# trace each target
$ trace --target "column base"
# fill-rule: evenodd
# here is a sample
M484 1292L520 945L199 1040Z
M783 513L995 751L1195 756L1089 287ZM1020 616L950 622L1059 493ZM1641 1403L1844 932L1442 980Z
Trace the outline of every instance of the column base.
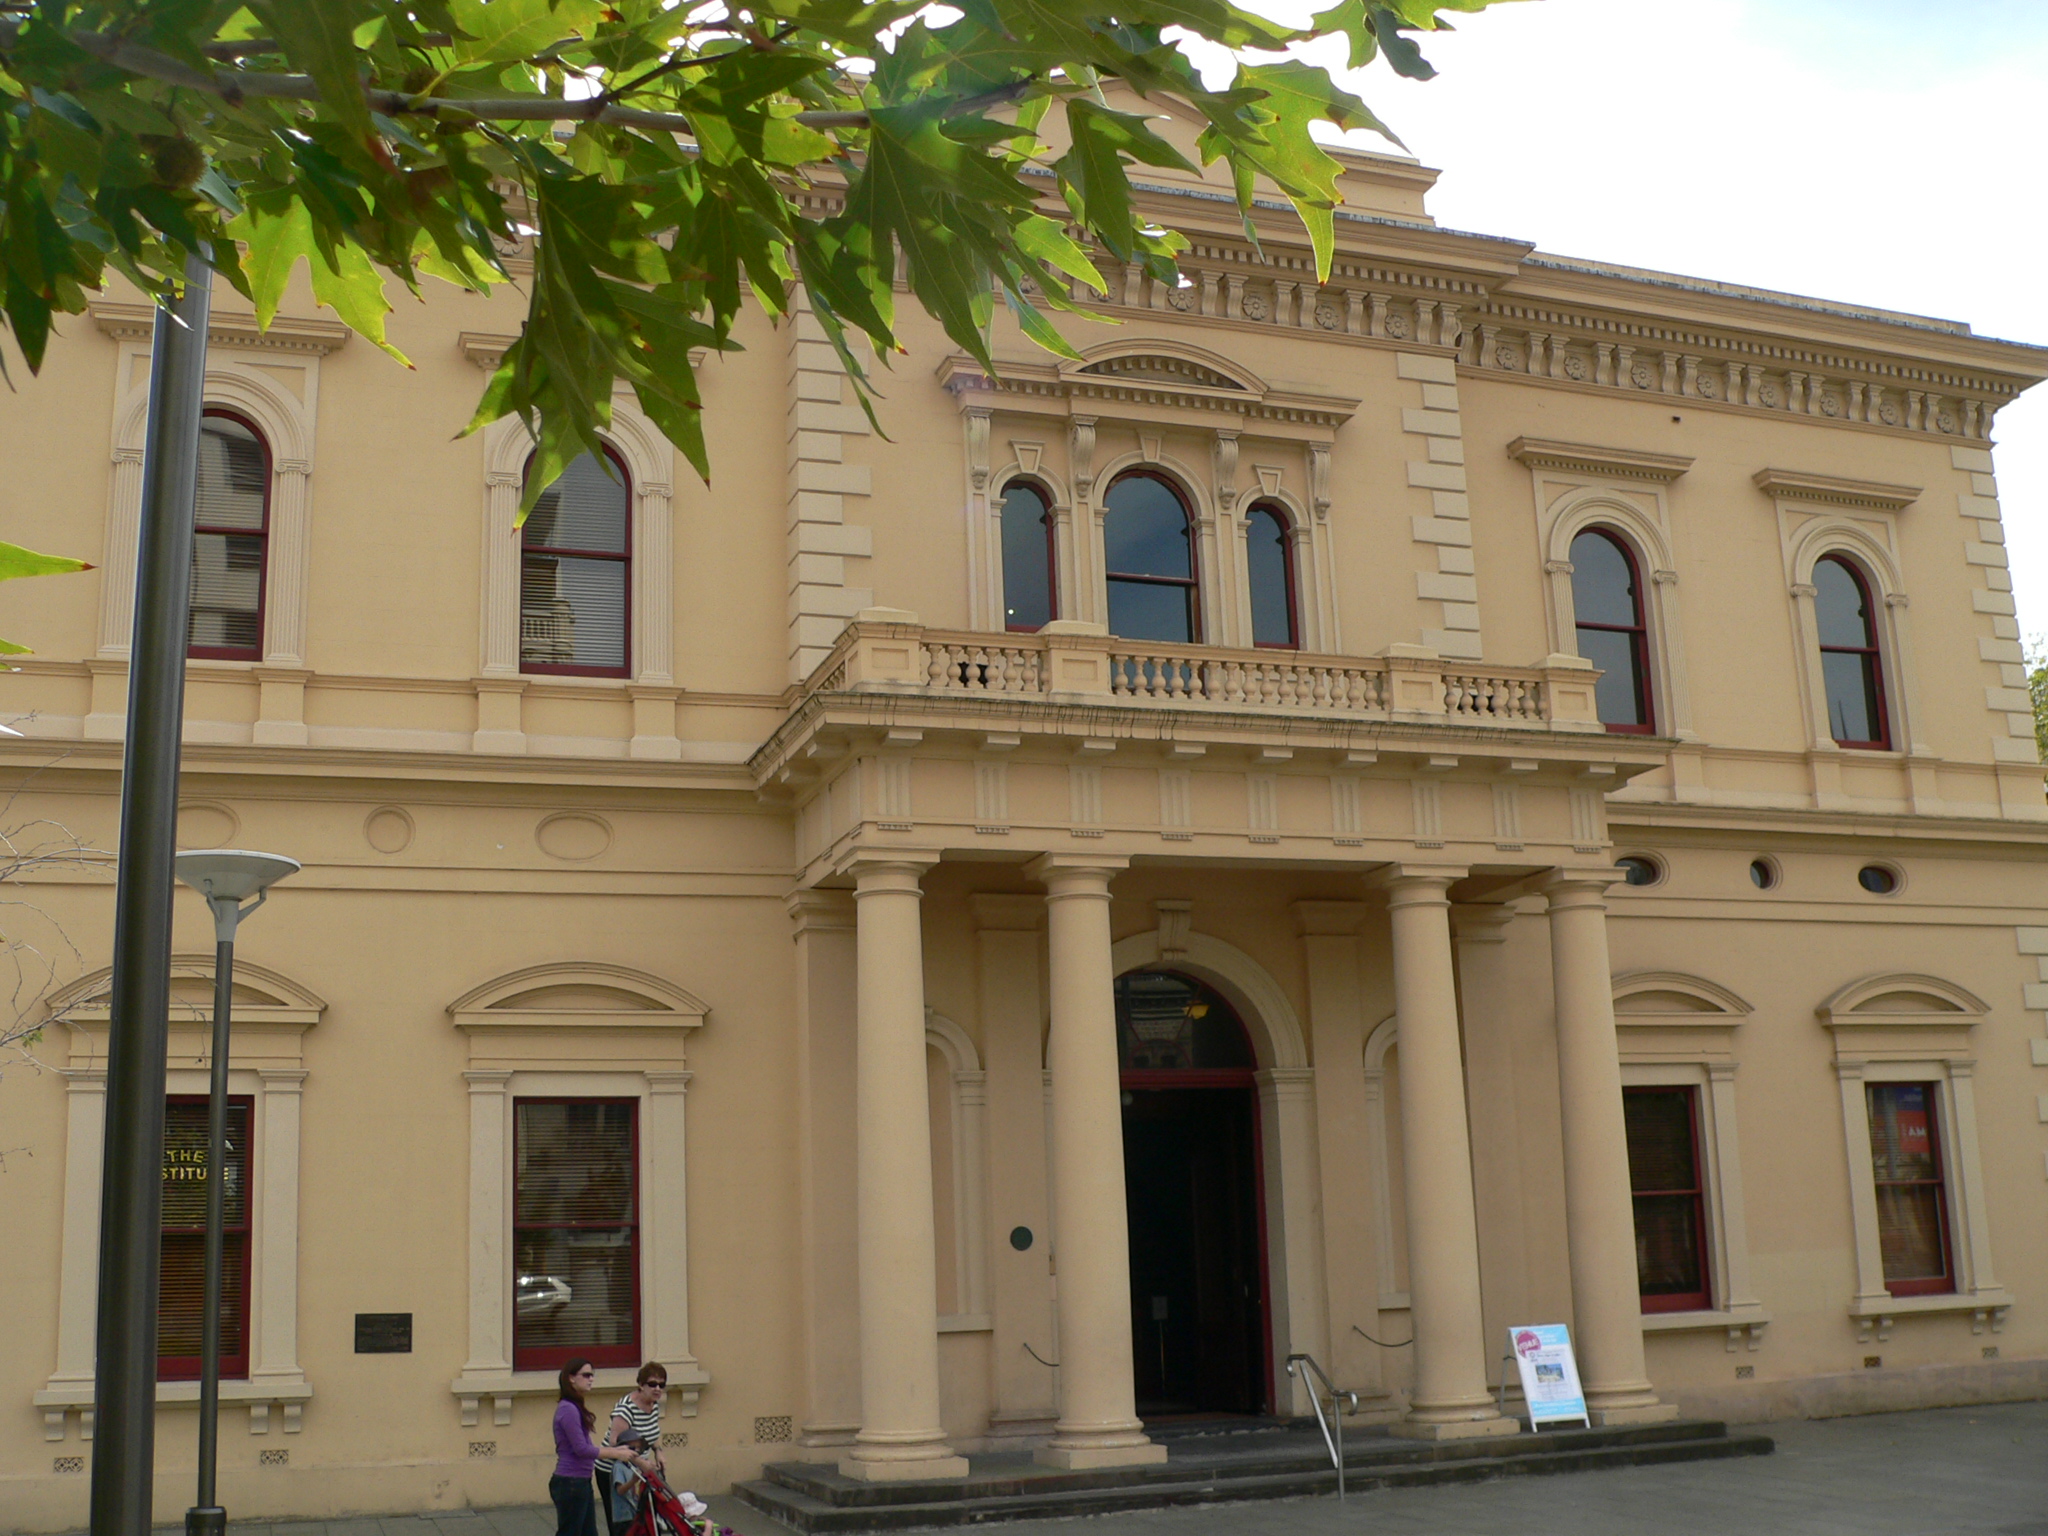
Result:
M1595 1426L1621 1426L1660 1423L1676 1420L1681 1413L1677 1404L1653 1403L1648 1405L1617 1407L1589 1407L1590 1418Z
M969 1475L970 1467L966 1458L948 1452L918 1459L873 1461L848 1458L840 1461L837 1468L840 1475L853 1480L883 1482L963 1479Z
M1034 1462L1039 1465L1065 1470L1083 1470L1164 1464L1168 1459L1167 1447L1147 1441L1135 1445L1106 1447L1045 1445L1034 1452Z
M1447 1441L1513 1435L1524 1432L1519 1420L1495 1415L1484 1418L1455 1420L1440 1422L1403 1418L1388 1425L1388 1433L1397 1437L1431 1441Z

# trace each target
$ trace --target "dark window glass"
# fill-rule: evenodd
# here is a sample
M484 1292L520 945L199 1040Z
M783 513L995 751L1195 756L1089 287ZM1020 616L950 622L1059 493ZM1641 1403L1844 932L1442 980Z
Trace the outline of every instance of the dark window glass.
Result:
M1013 482L1004 493L1001 509L1002 570L1005 628L1016 631L1035 631L1057 616L1053 523L1047 499L1037 487L1026 482Z
M1639 856L1630 856L1617 860L1616 867L1623 872L1625 883L1632 886L1647 886L1657 883L1661 873L1660 868L1654 860Z
M1642 1309L1647 1312L1708 1309L1709 1305L1703 1190L1699 1169L1695 1091L1690 1088L1630 1088L1623 1093Z
M556 1369L572 1355L585 1355L601 1366L638 1363L638 1238L636 1105L630 1100L519 1100L515 1106L514 1193L514 1364L517 1369Z
M1777 883L1777 870L1767 860L1758 859L1752 861L1749 867L1749 874L1753 884L1760 889L1770 889Z
M1263 505L1254 507L1247 520L1247 556L1254 645L1289 649L1298 646L1294 559L1288 519L1278 509Z
M1204 983L1166 971L1139 971L1117 978L1115 993L1120 1062L1123 1071L1176 1070L1249 1070L1256 1064L1246 1033L1232 1006Z
M1874 894L1891 894L1897 889L1898 879L1892 870L1880 865L1867 865L1859 871L1858 880L1861 888Z
M1876 624L1869 591L1862 575L1843 559L1829 555L1814 566L1815 607L1829 727L1834 740L1842 746L1883 749L1889 745Z
M1613 535L1601 529L1588 529L1574 537L1570 550L1578 654L1602 670L1596 689L1596 706L1600 719L1612 731L1649 733L1653 728L1648 672L1647 631L1634 555Z
M1946 1202L1937 1119L1937 1089L1933 1083L1882 1083L1867 1085L1880 1249L1887 1288L1894 1295L1945 1293L1954 1289L1947 1229Z
M618 676L627 675L630 589L630 488L623 465L608 455L604 461L586 453L573 461L537 501L522 530L521 601L521 666L525 671Z
M204 658L261 660L270 468L266 445L250 426L230 415L208 413L202 420L199 446L188 655Z
M158 1377L164 1380L191 1380L201 1375L203 1358L204 1241L209 1173L209 1108L207 1098L178 1096L167 1100L162 1178L162 1244L159 1272ZM224 1224L220 1375L224 1378L244 1378L249 1373L250 1199L252 1098L232 1095L225 1105Z
M1165 480L1146 472L1125 475L1111 486L1105 498L1104 536L1110 632L1120 638L1189 643L1198 639L1199 619L1191 522L1183 501Z

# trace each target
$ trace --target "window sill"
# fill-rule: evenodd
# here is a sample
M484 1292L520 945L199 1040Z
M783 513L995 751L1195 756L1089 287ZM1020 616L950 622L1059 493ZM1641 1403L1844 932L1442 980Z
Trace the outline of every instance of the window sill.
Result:
M1772 1319L1760 1306L1751 1305L1732 1309L1679 1311L1642 1314L1641 1323L1644 1334L1726 1330L1725 1350L1732 1353L1744 1342L1751 1351L1759 1348L1764 1330Z
M1862 1296L1851 1302L1847 1313L1857 1326L1857 1341L1887 1340L1898 1317L1923 1315L1972 1314L1972 1334L2002 1331L2006 1313L2012 1305L2011 1294L2001 1287L1987 1291L1914 1296Z
M969 1314L942 1314L937 1321L937 1330L940 1334L992 1332L993 1327L991 1316L985 1313Z
M267 1434L272 1407L280 1409L284 1432L297 1433L301 1427L301 1407L313 1396L313 1388L298 1374L268 1379L232 1379L219 1382L219 1400L224 1406L245 1405L250 1413L250 1434ZM92 1439L94 1384L90 1381L53 1383L33 1395L33 1405L43 1413L46 1440L60 1441L65 1437L67 1413L77 1411L80 1417L81 1439ZM196 1380L157 1382L155 1399L159 1408L198 1405L200 1383Z
M511 1424L514 1400L523 1397L557 1398L559 1391L558 1376L552 1371L467 1371L450 1385L459 1402L463 1427L475 1427L479 1422L483 1398L492 1400L493 1423L502 1426ZM712 1379L694 1361L664 1362L669 1374L668 1411L680 1417L695 1417L700 1392ZM593 1390L600 1398L607 1392L623 1393L634 1388L637 1366L598 1368Z

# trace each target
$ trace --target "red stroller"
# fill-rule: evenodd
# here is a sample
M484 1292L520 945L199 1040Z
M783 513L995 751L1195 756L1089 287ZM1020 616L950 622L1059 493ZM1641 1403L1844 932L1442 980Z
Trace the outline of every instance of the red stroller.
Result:
M669 1488L657 1472L643 1469L640 1474L634 1515L628 1524L620 1528L619 1536L732 1536L731 1532L706 1518L694 1520L687 1514L680 1496Z

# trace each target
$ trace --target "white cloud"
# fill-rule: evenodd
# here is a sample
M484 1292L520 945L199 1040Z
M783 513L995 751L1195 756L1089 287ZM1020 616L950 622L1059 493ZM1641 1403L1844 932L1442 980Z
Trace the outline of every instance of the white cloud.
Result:
M1444 171L1429 206L1442 225L1535 240L1544 250L1966 321L1982 334L2048 343L2048 291L2028 254L2048 245L2040 106L2048 73L2048 5L2036 0L1776 0L1541 0L1453 18L1457 33L1422 40L1440 75L1428 83L1400 81L1378 64L1351 82L1422 160ZM2048 632L2048 386L2002 411L1997 429L2001 492L2024 630ZM1359 145L1384 151L1384 141L1359 135Z

